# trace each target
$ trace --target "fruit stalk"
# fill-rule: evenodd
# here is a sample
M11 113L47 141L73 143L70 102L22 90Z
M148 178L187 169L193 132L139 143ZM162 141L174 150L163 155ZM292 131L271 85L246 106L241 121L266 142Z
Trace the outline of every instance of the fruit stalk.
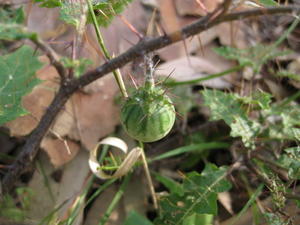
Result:
M149 170L149 169L146 157L144 150L144 147L142 142L139 142L140 146L142 150L142 159L145 172L148 184L149 184L149 187L153 202L155 210L156 209L158 209L158 204L153 183L152 180Z

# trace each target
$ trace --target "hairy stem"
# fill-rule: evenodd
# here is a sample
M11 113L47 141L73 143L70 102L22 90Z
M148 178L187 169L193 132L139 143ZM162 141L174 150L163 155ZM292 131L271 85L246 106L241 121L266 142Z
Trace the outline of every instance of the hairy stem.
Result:
M102 36L101 32L99 28L99 25L96 18L95 14L93 10L93 7L90 0L86 0L88 5L89 13L91 14L93 23L95 30L98 42L107 60L110 60L111 58L111 57L105 45L104 40ZM127 98L128 96L126 89L126 88L123 81L122 76L119 70L115 70L114 69L113 74L120 90L123 96L123 97Z

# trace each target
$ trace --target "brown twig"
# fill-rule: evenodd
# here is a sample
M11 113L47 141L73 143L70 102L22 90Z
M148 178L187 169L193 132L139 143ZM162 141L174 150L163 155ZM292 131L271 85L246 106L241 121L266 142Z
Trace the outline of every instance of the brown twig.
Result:
M67 76L66 70L63 64L60 62L59 57L53 49L47 44L39 38L35 38L31 39L31 41L46 54L49 59L51 64L54 66L58 73L61 78L61 82L65 82L64 81L66 78L66 74Z
M143 40L122 54L108 61L99 67L91 71L87 72L77 79L67 80L61 83L61 87L38 125L27 139L22 151L5 176L2 183L4 192L7 192L11 190L15 182L25 169L31 164L38 152L40 143L57 115L66 102L73 93L108 73L113 71L121 67L137 58L155 50L160 49L173 43L180 41L185 38L195 35L212 27L223 22L237 20L250 17L270 14L289 13L300 13L300 7L291 5L289 6L284 6L255 9L232 13L211 19L211 14L208 15L200 19L196 22L183 28L179 31L161 36L156 38L152 38ZM35 40L35 44L45 52L63 79L64 79L66 74L65 69L51 49L40 40Z

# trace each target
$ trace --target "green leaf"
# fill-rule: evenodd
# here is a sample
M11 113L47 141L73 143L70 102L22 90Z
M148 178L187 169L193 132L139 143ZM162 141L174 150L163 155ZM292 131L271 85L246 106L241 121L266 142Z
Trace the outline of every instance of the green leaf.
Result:
M14 52L0 57L0 125L8 121L15 119L20 116L27 114L26 110L22 107L21 103L22 97L30 92L31 92L32 88L41 82L40 80L35 77L35 72L42 67L42 63L34 55L34 51L28 46L23 46Z
M292 179L300 179L300 161L298 160L293 160L289 167L288 174L288 176Z
M48 8L53 8L62 6L62 4L61 0L34 0L34 2L40 3L42 3L38 6Z
M25 18L23 8L21 7L17 9L7 8L0 8L0 39L5 40L9 40L9 41L22 39L23 38L30 38L35 33L31 33L27 31L23 24Z
M292 157L296 159L300 160L300 146L296 146L298 147L293 147L283 150Z
M246 111L246 107L241 103L241 97L235 94L229 93L225 93L221 91L213 90L203 90L202 94L204 98L204 104L210 108L211 114L211 120L224 120L231 128L231 136L236 137L241 137L246 147L253 148L255 139L258 135L261 129L261 125L254 120L250 120L248 116ZM264 105L268 103L262 103L262 106L265 107Z
M200 214L194 213L194 214L188 217L184 220L183 225L196 225L194 224L201 225L213 225L213 215L209 214Z
M183 181L182 186L184 190L183 196L173 193L165 197L162 197L160 203L161 208L161 212L160 217L155 220L155 224L164 225L170 224L175 225L181 225L187 218L191 216L195 213L200 214L217 214L217 193L226 191L231 188L231 184L225 179L226 173L226 168L219 168L212 164L207 164L205 168L201 174L194 172L188 174Z
M236 94L235 95L236 99L244 103L245 104L254 105L258 105L261 109L265 109L266 110L270 108L271 101L272 97L272 95L266 92L259 90L257 91L256 91L250 96L240 96Z
M272 0L259 0L259 2L265 6L278 6L278 3L276 1Z
M275 75L276 75L280 77L286 77L292 79L296 81L300 81L300 77L299 74L298 74L295 72L287 70L279 70L281 71L277 71Z
M166 187L167 187L171 194L172 193L180 195L178 196L183 196L184 192L184 190L182 186L178 183L172 179L169 178L165 176L163 176L157 173L155 173L155 179L161 183Z
M80 27L82 19L82 14L84 13L84 9L81 2L66 1L62 3L60 10L60 19L69 24L75 26L77 30L81 28Z
M288 225L289 223L290 222L286 222L282 220L279 216L273 213L264 213L264 217L265 217L269 225Z
M269 136L273 138L294 140L299 141L300 141L300 106L297 104L290 104L283 107L274 106L269 109L264 111L264 116L268 118L272 117L276 117L278 118L274 121L270 120L269 123L270 123L269 132Z
M74 70L74 74L77 78L78 77L83 74L86 70L87 66L92 64L93 63L90 59L82 58L74 60L70 59L72 58L62 57L61 60L63 64L66 68L73 68Z
M286 154L281 155L281 156L278 161L279 164L284 167L288 170L288 174L291 179L300 179L300 147L293 147L291 148L285 149Z
M147 219L136 212L134 211L130 211L130 212L126 220L123 224L124 225L153 225L153 223L152 223Z
M95 1L93 7L95 14L97 18L98 24L101 26L108 26L116 15L120 14L130 2L134 1L132 0L103 0L101 1ZM92 21L90 14L88 17L88 23L91 23Z

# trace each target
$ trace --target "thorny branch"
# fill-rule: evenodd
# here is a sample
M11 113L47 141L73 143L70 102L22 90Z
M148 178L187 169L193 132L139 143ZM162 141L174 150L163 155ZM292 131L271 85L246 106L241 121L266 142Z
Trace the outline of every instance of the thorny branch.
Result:
M222 13L225 9L221 13L213 12L193 23L176 32L157 37L158 38L145 39L141 41L124 53L108 61L94 70L87 72L77 79L67 80L61 83L61 86L58 92L37 126L27 139L20 154L12 165L11 165L2 182L3 192L7 192L11 190L17 180L24 170L29 167L35 158L39 150L40 143L42 139L46 134L52 123L64 105L73 93L108 73L121 67L139 57L145 54L172 44L194 35L202 32L214 26L224 22L237 20L257 16L284 13L300 13L300 7L298 6L288 5L290 6L282 6L266 8L261 8L225 14ZM53 66L58 70L61 76L65 76L65 69L63 69L50 48L37 40L36 45L42 49L48 56L52 62ZM229 1L225 1L225 6Z
M61 83L63 83L66 78L66 69L62 63L60 62L59 57L56 53L50 46L45 43L39 38L38 37L36 38L32 38L31 41L39 48L44 52L45 52L50 61L50 65L51 64L54 66L58 73L61 79Z

